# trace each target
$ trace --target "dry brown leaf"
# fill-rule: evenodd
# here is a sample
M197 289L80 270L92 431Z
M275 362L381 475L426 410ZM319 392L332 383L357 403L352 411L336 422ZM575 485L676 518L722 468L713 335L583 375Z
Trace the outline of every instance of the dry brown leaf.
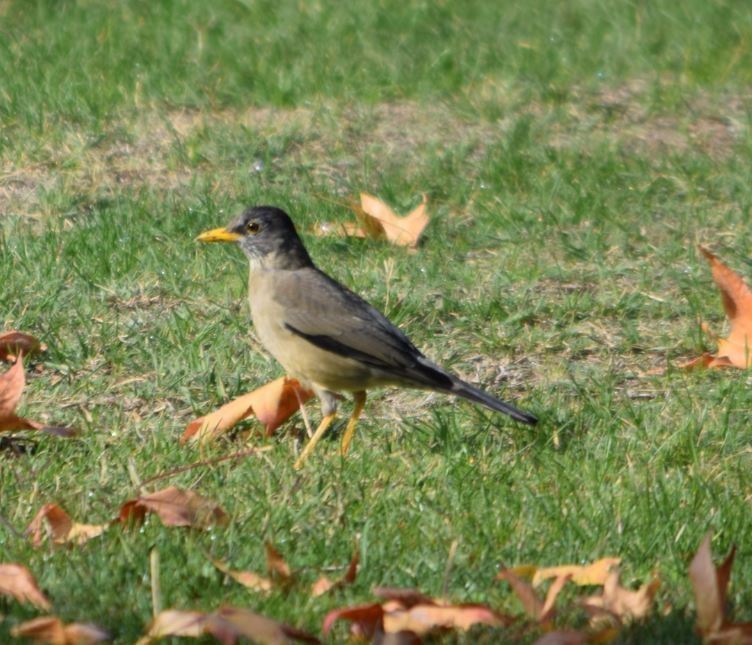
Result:
M33 545L38 546L42 543L44 536L49 534L54 544L64 544L71 543L79 545L83 544L89 540L102 534L110 524L93 525L77 523L68 515L66 511L56 504L51 503L42 507L26 529L26 534L30 536Z
M190 490L185 490L172 486L151 494L142 496L135 500L128 501L121 506L119 517L119 522L136 521L141 521L146 511L156 513L165 526L207 528L214 524L226 524L228 520L227 514L218 504Z
M374 603L336 609L328 613L323 624L323 630L326 635L337 620L345 620L351 623L351 633L356 636L370 638L382 633L387 635L404 634L408 639L410 634L420 636L436 630L455 629L465 631L477 624L485 624L495 626L505 626L513 620L483 605L471 604L460 604L456 605L433 599L413 589L377 588L373 592L384 599L383 603Z
M541 601L535 592L532 586L515 573L516 571L527 572L532 578L533 572L521 567L509 569L504 569L497 574L496 579L506 580L510 585L522 604L528 616L542 623L550 622L556 613L554 608L556 599L567 582L571 580L571 573L559 576L554 581L549 588L545 600Z
M27 621L11 629L11 635L17 638L32 638L36 643L54 645L88 645L109 640L110 636L107 632L92 624L73 623L68 625L64 624L60 619L54 616L44 616Z
M293 640L309 643L319 643L318 639L305 632L255 613L249 610L231 607L225 607L210 613L170 609L161 612L152 622L146 635L138 641L138 645L148 645L168 636L180 636L197 638L205 634L211 635L223 643L233 643L237 638L244 637L255 643L266 645L278 645Z
M708 532L689 566L689 574L695 596L697 612L697 629L707 642L747 644L752 643L752 623L729 623L725 616L725 610L727 589L735 556L736 548L732 547L731 551L722 564L716 568L713 563L711 549L711 533Z
M25 567L21 565L12 563L0 563L0 594L13 597L18 601L22 603L29 603L40 609L49 610L51 606L50 602L40 590L31 572Z
M597 585L603 585L607 579L610 568L617 565L621 562L621 558L607 557L586 565L564 565L539 569L536 570L533 576L533 586L535 587L548 578L559 577L567 575L571 576L571 581L575 584L580 586Z
M734 367L746 369L752 365L752 291L739 275L719 260L718 257L702 246L698 246L700 251L710 263L713 279L720 291L724 310L730 322L730 332L727 339L717 338L705 324L702 329L717 341L718 349L715 355L706 353L696 359L680 364L682 368L704 367L708 368L721 367Z
M67 428L47 426L41 423L17 416L15 411L25 386L25 376L22 357L21 355L7 372L0 374L0 432L8 430L22 430L26 429L42 431L51 434L69 437L76 433L72 430Z
M29 356L46 351L46 346L33 336L22 332L14 331L0 332L0 361L13 362L21 355Z
M527 615L536 620L541 616L543 609L543 603L538 597L531 585L526 582L516 575L512 569L504 569L496 575L496 580L504 580L509 583L513 591L520 601Z
M267 542L265 546L266 552L267 568L271 577L275 584L281 587L289 587L295 582L295 576L288 564L271 543Z
M360 205L353 208L362 234L375 239L383 238L394 244L416 248L420 236L430 219L426 211L427 203L427 196L423 194L421 204L405 216L399 216L386 204L376 197L367 193L360 193Z
M355 581L357 574L357 570L359 562L359 551L356 550L343 577L335 581L333 581L326 576L322 576L312 585L311 594L312 597L318 597L332 590L351 584Z
M272 590L273 586L273 581L269 578L264 577L250 571L233 570L224 562L210 558L210 560L216 568L250 590L260 592L268 592Z
M384 612L382 605L379 603L366 604L335 609L327 613L323 622L322 631L327 635L330 631L334 623L339 620L346 620L352 624L351 631L363 637L370 639L378 630L382 630L382 624Z
M253 391L235 399L213 412L189 423L180 439L181 443L191 440L197 440L202 443L212 440L233 427L242 420L254 414L264 426L267 436L271 435L282 423L299 410L300 406L313 396L313 392L302 387L296 379L281 377Z
M412 632L420 636L436 630L451 629L466 631L477 624L483 624L499 627L509 624L504 618L489 608L481 605L416 605L409 608L404 608L393 600L395 606L384 606L383 627L385 633Z
M620 623L624 623L645 618L651 611L655 594L660 585L659 581L655 576L650 582L643 585L636 591L619 586L619 572L617 568L610 572L604 584L603 594L587 597L582 601L583 607L591 613L596 623L603 617L615 617Z

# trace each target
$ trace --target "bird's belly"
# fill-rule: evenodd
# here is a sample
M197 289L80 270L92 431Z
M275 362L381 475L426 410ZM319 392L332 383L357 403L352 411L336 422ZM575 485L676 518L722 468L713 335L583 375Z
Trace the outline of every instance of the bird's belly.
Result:
M294 333L282 325L277 317L253 315L254 323L259 339L264 346L283 367L288 374L304 383L315 384L331 391L359 391L379 384L384 381L370 368L354 360L320 348Z

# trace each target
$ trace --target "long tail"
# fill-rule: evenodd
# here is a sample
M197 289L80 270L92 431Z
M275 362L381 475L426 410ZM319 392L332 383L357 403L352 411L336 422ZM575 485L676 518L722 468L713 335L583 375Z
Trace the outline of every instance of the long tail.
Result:
M538 421L537 417L521 410L506 402L499 400L480 389L473 386L434 364L426 358L421 356L411 370L411 376L416 382L437 390L451 393L487 407L495 411L501 412L520 422L530 425L535 425Z
M537 417L531 414L521 410L506 402L502 401L471 385L456 378L450 391L455 394L474 402L479 403L493 410L503 413L520 422L530 425L535 425L538 421Z

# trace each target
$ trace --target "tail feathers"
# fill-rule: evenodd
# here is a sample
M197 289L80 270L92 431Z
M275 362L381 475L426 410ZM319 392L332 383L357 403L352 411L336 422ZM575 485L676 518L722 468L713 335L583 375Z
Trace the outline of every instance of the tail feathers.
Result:
M521 410L506 402L499 400L483 391L457 379L454 383L450 391L455 394L469 400L483 405L493 410L503 413L520 422L530 425L535 425L538 421L537 417Z
M538 420L534 415L523 411L506 402L502 401L471 385L470 385L422 357L412 368L411 376L415 383L419 383L432 389L448 392L485 406L493 410L503 413L520 422L530 425L535 425Z

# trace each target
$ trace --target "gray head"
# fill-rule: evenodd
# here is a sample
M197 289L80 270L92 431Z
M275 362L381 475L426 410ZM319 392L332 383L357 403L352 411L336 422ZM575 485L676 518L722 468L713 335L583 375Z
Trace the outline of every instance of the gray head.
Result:
M232 222L225 228L220 228L207 231L198 236L198 241L236 241L249 259L252 269L294 269L312 266L312 261L298 235L292 220L286 212L274 206L255 206L245 210L239 218Z

